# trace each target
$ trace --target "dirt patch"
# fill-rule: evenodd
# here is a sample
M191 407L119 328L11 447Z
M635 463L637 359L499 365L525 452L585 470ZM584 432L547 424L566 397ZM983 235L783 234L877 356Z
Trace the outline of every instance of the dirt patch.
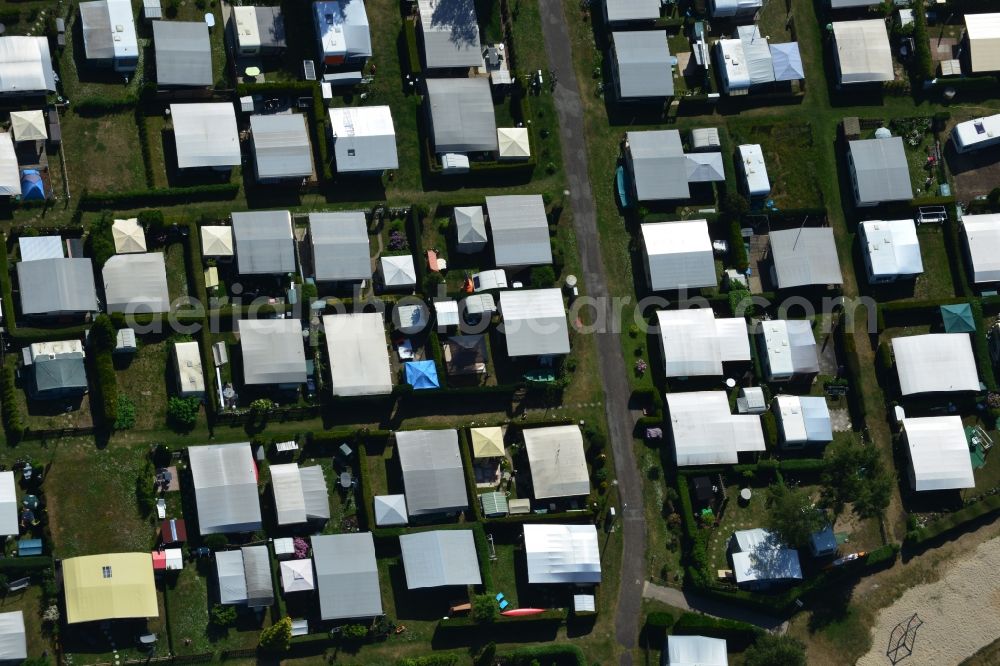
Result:
M956 151L950 136L952 128L959 122L972 119L968 117L956 117L949 124L945 135L949 137L944 147L944 159L953 178L955 187L955 195L959 201L966 201L986 194L1000 183L1000 154L995 150L988 148L961 154Z

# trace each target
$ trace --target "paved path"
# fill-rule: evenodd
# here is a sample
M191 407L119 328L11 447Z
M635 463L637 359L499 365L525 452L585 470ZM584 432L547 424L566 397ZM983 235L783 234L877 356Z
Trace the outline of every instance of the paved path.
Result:
M631 649L635 648L639 629L643 582L646 576L646 540L643 516L642 482L632 448L634 422L628 408L630 394L619 333L615 331L599 333L596 337L599 370L606 400L605 405L610 438L613 449L623 527L624 548L620 590L615 621L616 639L623 649L620 664L628 666L632 663ZM560 135L577 243L581 254L585 294L603 300L604 321L618 323L612 312L599 244L594 200L590 185L583 112L573 64L573 57L562 3L558 0L544 0L540 3L546 54L551 69L559 75L554 93L560 126Z
M685 611L694 611L717 617L741 621L753 624L766 630L778 633L784 633L788 623L781 619L739 607L739 606L704 597L693 592L657 585L646 581L642 593L645 597Z

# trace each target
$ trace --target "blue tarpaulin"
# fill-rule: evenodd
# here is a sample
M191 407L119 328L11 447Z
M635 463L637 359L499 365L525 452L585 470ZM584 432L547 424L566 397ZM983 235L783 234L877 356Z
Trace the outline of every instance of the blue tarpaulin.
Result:
M30 556L41 555L43 551L42 539L23 539L18 542L18 556Z
M31 169L26 169L21 172L21 191L23 200L45 200L45 195L44 184L41 176L37 170Z
M440 387L436 367L433 361L428 360L424 361L414 361L405 363L405 367L406 381L415 389L434 389Z

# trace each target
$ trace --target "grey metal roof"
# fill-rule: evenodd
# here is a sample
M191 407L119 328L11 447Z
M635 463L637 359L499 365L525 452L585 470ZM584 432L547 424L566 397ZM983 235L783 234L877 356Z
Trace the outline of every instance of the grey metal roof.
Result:
M474 0L418 0L426 68L453 68L480 66L483 61L478 22Z
M403 535L399 538L408 589L448 586L478 585L482 582L473 534L471 530L456 530L437 530Z
M372 49L369 22L363 0L328 0L313 3L313 17L319 36L321 55L340 54L351 60L372 57Z
M285 22L280 7L254 6L256 22L258 29L258 38L262 47L269 48L283 48L287 45L286 38Z
M773 259L779 289L813 285L825 285L842 284L843 280L833 230L828 227L803 227L803 228L774 231L770 232L770 252Z
M108 6L106 0L96 0L92 2L81 2L79 6L81 25L81 29L86 57L88 59L109 59L114 57L114 47Z
M665 30L644 31L614 32L612 36L613 40L619 97L624 98L647 98L668 97L674 95L674 86L670 54Z
M248 319L237 321L243 365L244 382L251 385L272 384L300 384L306 381L307 373L302 334L302 323L296 319Z
M317 465L300 467L299 471L307 519L330 519L329 495L325 477L321 466Z
M9 611L11 612L0 613L0 660L23 660L27 658L26 635L22 610Z
M486 203L493 240L495 263L498 267L552 264L551 246L544 201L541 195L504 195L486 197Z
M338 173L371 172L399 168L395 132L390 107L384 105L367 107L345 107L330 109L330 131L332 136L337 169Z
M48 37L16 36L1 36L0 41L0 92L12 92L17 93L46 91L55 91L55 79L49 47Z
M405 495L399 494L394 495L381 495L375 496L373 501L376 525L380 527L402 525L406 525L408 521L405 500Z
M320 613L323 620L373 617L383 614L373 538L371 532L316 536L311 538L320 602Z
M482 249L488 240L482 206L464 206L454 208L454 214L456 229L456 245L458 250L466 249L472 251Z
M200 534L246 532L260 529L262 524L257 483L257 472L249 443L195 446L187 448L195 491Z
M41 356L36 357L32 363L34 386L34 394L43 394L51 392L64 393L72 390L82 393L87 390L88 386L83 353L68 353L58 355L53 358Z
M17 270L22 312L25 315L70 312L98 312L95 282L91 260L87 258L51 258L17 263Z
M310 236L313 253L315 277L317 281L353 281L370 279L372 275L369 241L365 213L360 211L311 213L309 217Z
M242 547L243 561L247 591L247 604L252 607L262 607L269 606L274 602L274 598L269 553L265 545Z
M294 241L290 213L285 211L232 212L233 228L238 264L238 269L241 274L277 274L294 272L296 267Z
M312 175L312 156L305 116L301 114L252 115L250 121L257 177L260 179L306 177Z
M675 130L659 130L657 131L639 131L627 132L628 153L630 157L631 171L638 201L685 199L690 197L686 161L679 131Z
M167 312L170 308L170 300L163 252L113 255L105 264L102 273L105 296L105 306L108 312Z
M403 476L407 508L410 516L455 512L467 509L469 505L466 489L466 485L458 443L457 430L428 430L398 431L395 436L397 452Z
M637 20L654 20L660 18L661 0L604 0L608 22L621 22Z
M156 80L158 85L175 86L210 86L214 84L213 75L211 46L207 24L203 21L192 22L172 21L152 21L153 29L156 65Z
M873 6L881 3L876 0L829 0L830 7L834 9L847 8L852 8Z
M232 550L215 552L217 578L219 587L219 603L228 605L242 603L247 600L247 593L245 572L243 564L243 550Z
M489 81L484 77L471 78L431 79L426 80L429 113L435 152L442 153L494 152L498 150L497 129Z
M855 169L859 204L909 200L913 198L913 193L904 146L900 136L883 139L857 140L849 142L849 153Z

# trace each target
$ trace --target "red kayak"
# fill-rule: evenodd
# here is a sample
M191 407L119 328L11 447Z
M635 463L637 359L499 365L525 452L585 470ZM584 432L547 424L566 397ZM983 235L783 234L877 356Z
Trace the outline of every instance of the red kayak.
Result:
M501 612L501 615L508 616L526 616L538 614L545 612L546 609L534 608L519 608Z

